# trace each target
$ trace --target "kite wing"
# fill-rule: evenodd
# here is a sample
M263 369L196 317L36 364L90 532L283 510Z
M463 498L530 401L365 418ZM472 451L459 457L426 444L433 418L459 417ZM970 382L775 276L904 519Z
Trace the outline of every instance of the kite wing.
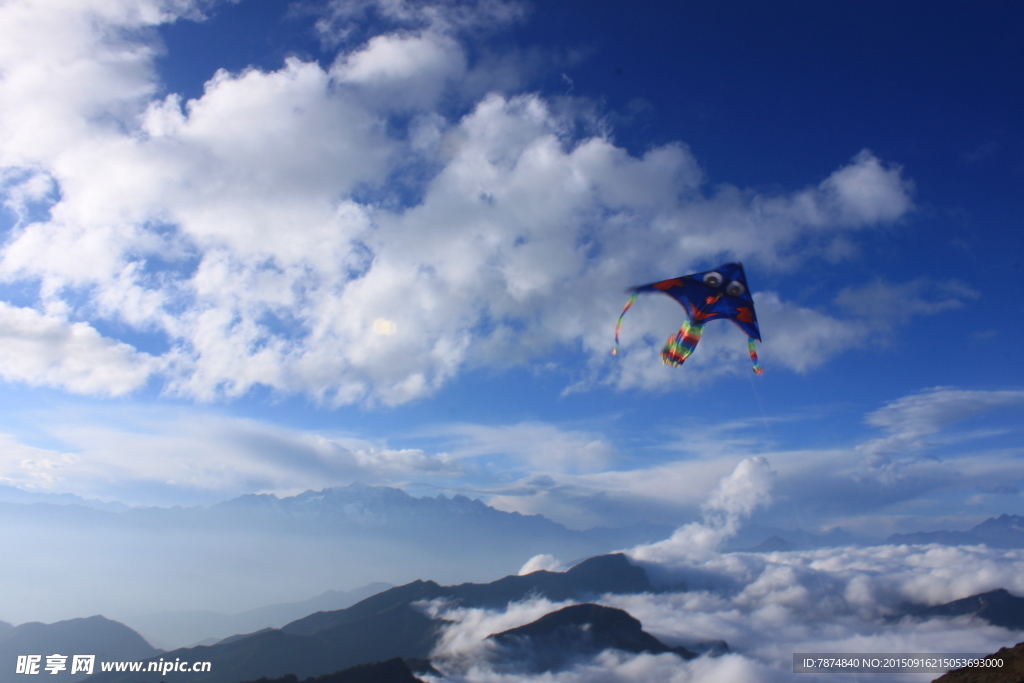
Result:
M677 366L682 364L692 353L699 341L704 325L712 320L729 319L748 335L748 349L757 374L763 373L756 355L755 341L761 340L752 297L748 288L742 263L727 263L715 269L639 286L628 289L632 294L619 317L615 333L615 346L612 353L617 354L622 319L641 293L661 292L669 295L681 304L687 312L688 319L674 337L670 337L662 351L663 362Z

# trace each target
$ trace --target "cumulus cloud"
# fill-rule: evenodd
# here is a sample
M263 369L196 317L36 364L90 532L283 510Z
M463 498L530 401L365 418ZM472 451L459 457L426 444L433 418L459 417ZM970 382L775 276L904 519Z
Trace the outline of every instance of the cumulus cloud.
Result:
M742 460L729 475L722 478L711 492L703 507L703 520L685 525L677 530L668 540L631 550L631 556L638 561L657 561L667 556L675 558L686 557L698 560L710 557L730 538L738 531L741 524L756 508L770 504L773 473L767 460L761 456Z
M437 105L449 87L467 71L466 57L458 43L450 37L431 33L412 36L396 35L376 36L362 49L342 58L332 67L331 72L337 82L361 89L364 95L376 102L378 107L398 109L405 107L412 109L428 109Z
M902 178L898 166L886 167L868 151L864 150L855 157L852 163L836 171L819 186L825 197L824 203L838 219L854 225L898 220L912 209L911 193L913 188L910 182Z
M147 354L141 353L131 346L102 336L86 322L70 323L58 316L41 314L32 308L18 308L0 301L0 376L9 381L20 381L31 385L57 387L78 394L122 395L138 388L146 382L150 374L160 368L160 361Z
M679 312L661 308L633 317L620 362L609 363L607 322L620 304L621 286L727 257L783 269L807 258L826 258L851 233L899 219L912 209L911 188L901 171L865 151L815 186L769 197L723 184L710 189L692 154L683 143L668 143L635 157L618 146L584 103L570 100L558 106L536 94L487 94L456 116L444 113L446 95L482 81L462 42L468 28L499 27L522 16L522 7L507 3L333 3L320 25L328 33L376 12L391 29L342 44L330 68L291 57L277 70L212 73L201 96L186 102L174 93L161 97L154 59L160 48L151 27L200 12L200 4L152 0L92 0L59 9L48 0L19 0L0 7L0 106L2 199L16 217L0 256L0 278L38 290L37 309L69 326L105 324L160 340L145 348L127 334L115 341L160 359L146 367L167 392L202 400L241 396L257 385L326 402L398 404L431 394L467 367L529 363L560 347L582 349L594 381L647 388L698 380L739 366L742 349L711 330L685 378L654 365L649 337L661 338L678 324ZM759 291L767 326L779 315L798 320L804 333L776 352L779 365L805 371L854 344L847 324ZM395 334L375 334L374 323L391 320Z

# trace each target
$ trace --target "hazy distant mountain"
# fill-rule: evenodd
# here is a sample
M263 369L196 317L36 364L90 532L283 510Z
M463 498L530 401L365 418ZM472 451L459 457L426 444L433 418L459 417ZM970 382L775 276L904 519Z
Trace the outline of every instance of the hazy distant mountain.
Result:
M271 605L231 615L210 611L170 611L125 618L123 621L140 633L153 645L165 649L196 645L208 645L239 634L250 634L265 628L277 628L311 613L342 609L370 596L392 587L392 584L377 582L349 591L330 590L304 601Z
M914 544L975 545L983 544L995 548L1024 548L1024 516L1004 514L997 518L991 518L966 531L937 531L894 534L883 540L871 539L854 535L838 527L821 534L802 530L789 530L752 524L746 526L726 544L726 550L732 552L771 552L829 547Z
M727 552L770 552L811 549L829 547L873 545L878 541L855 535L839 527L835 527L824 533L816 533L801 529L791 530L754 524L748 524L728 541L725 548Z
M791 542L784 539L777 535L773 535L758 545L748 548L739 548L735 550L738 552L788 552L796 549L795 545Z
M73 505L109 511L121 511L130 509L130 506L117 502L105 502L92 499L87 499L70 493L58 494L30 492L12 486L0 485L0 502L21 504L40 503L47 503L57 505Z
M13 625L6 622L0 621L0 641L6 636L6 634L14 628Z
M208 514L212 521L257 521L262 525L284 530L300 526L304 529L342 529L378 535L382 534L420 543L464 546L466 534L473 536L475 545L478 534L501 534L503 543L513 539L522 544L531 538L540 539L560 538L570 543L567 554L572 555L572 548L593 545L630 545L663 539L675 529L669 525L639 524L621 528L600 527L581 531L572 531L540 515L525 515L500 511L474 499L461 495L416 498L398 489L353 484L347 487L310 491L282 499L269 494L247 495L209 507Z
M990 655L985 659L997 658L1002 660L1002 667L980 668L965 668L951 671L934 680L933 683L1021 683L1024 679L1024 641L1011 648L1002 648L997 652Z
M1004 514L997 518L991 518L966 531L946 531L918 532L906 534L895 534L886 539L885 544L928 544L933 543L945 545L976 545L983 544L995 548L1024 548L1024 516Z
M643 652L657 654L672 652L686 659L696 658L697 654L684 648L671 648L643 630L640 622L625 611L600 605L586 603L567 607L548 614L531 623L496 634L489 635L490 639L502 646L497 664L499 668L505 663L511 663L516 670L524 670L536 673L563 669L582 659L588 659L609 648L635 653Z
M988 592L971 596L935 606L929 606L904 603L899 607L899 617L911 616L923 619L972 615L982 619L994 625L1014 630L1024 630L1024 598L1018 597L1001 588Z
M102 613L122 621L170 610L234 614L264 605L291 602L332 589L346 589L377 581L399 585L427 575L444 584L488 581L517 570L534 555L551 554L563 561L602 554L667 537L673 529L668 526L636 525L622 529L571 530L542 516L504 512L463 496L415 498L397 489L356 485L280 498L270 495L249 495L208 507L134 508L117 513L72 505L0 503L0 535L19 545L15 562L0 563L0 585L19 584L19 593L7 596L0 617L10 620L12 614L55 616ZM181 630L160 635L136 620L137 625L162 643L175 646L262 628L266 623L227 628L211 636ZM56 567L65 590L58 600L46 582L23 582L26 575L53 576ZM74 569L68 566L65 548L75 548ZM207 614L211 624L219 621L215 614Z
M56 680L65 683L85 678L83 674L70 675L72 654L96 655L96 661L107 660L140 660L158 655L162 652L154 648L137 633L128 627L100 616L95 616L45 624L34 622L23 624L0 633L0 681L7 683L23 678L15 674L18 655L42 655L40 674L45 675L46 680ZM46 663L46 656L53 654L69 655L66 671L54 675L42 670Z
M621 554L591 558L563 573L541 571L523 576L509 576L491 583L442 586L432 581L418 581L384 591L346 609L313 614L274 630L203 648L183 648L163 655L164 659L179 658L186 661L209 661L213 663L209 673L168 674L164 680L194 683L227 683L293 674L300 678L320 675L360 664L394 658L427 658L434 646L443 623L431 619L412 605L418 601L442 598L466 606L500 606L534 595L543 595L552 600L587 599L608 592L627 594L652 590L645 572L632 564ZM145 676L126 674L104 674L95 678L96 683L108 683L146 680Z
M417 678L406 662L400 658L395 658L382 662L360 665L322 676L308 678L302 683L423 683L422 679ZM262 678L250 683L298 683L298 678L292 674L275 679Z

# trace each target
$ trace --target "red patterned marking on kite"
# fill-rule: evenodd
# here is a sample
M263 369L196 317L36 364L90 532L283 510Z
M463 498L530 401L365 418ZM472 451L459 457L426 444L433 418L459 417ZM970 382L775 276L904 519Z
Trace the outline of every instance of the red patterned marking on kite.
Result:
M742 322L750 323L754 322L752 311L749 307L737 307L736 310L737 312L736 319Z
M655 283L651 286L656 289L663 291L669 290L674 287L683 287L683 284L681 278L676 278L674 279L668 280Z

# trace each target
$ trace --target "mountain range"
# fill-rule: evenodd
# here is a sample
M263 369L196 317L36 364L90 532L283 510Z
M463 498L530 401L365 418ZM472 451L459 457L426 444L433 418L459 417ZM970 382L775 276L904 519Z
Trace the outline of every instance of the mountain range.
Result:
M0 563L0 585L19 585L19 591L6 597L0 619L53 620L97 612L134 625L164 647L178 647L250 628L220 630L153 628L154 616L166 612L207 612L209 625L229 621L216 616L239 614L267 604L292 603L332 589L349 589L375 582L399 585L427 575L444 584L489 581L519 568L536 555L551 554L563 561L593 556L665 538L674 530L668 525L636 525L620 528L569 529L544 517L501 511L464 496L413 497L398 489L355 485L279 498L273 495L248 495L207 507L138 508L117 511L50 502L0 503L0 538L19 550L14 561ZM26 576L47 577L47 581L24 581ZM195 619L170 617L167 624ZM50 587L62 585L59 597Z
M894 534L886 539L885 544L899 545L904 544L937 544L954 546L959 545L986 545L993 548L1024 548L1024 516L1004 514L997 518L990 518L966 531L943 531L919 532L904 534Z
M1024 548L1024 516L1004 514L996 518L990 518L965 531L936 531L893 534L883 540L869 538L853 534L839 527L835 527L824 533L816 533L804 530L791 530L765 526L754 523L746 526L726 544L725 550L729 552L781 552L829 547L895 545L919 545L934 544L954 546L963 545L984 545L994 548Z
M170 611L127 617L124 622L145 637L148 642L161 649L172 649L186 645L211 645L233 635L250 633L266 628L277 628L311 613L342 609L370 596L392 587L391 583L377 582L349 591L329 590L312 598L296 602L274 604L229 615L206 610Z
M673 653L683 658L728 652L728 645L720 641L685 647L667 645L642 629L641 623L625 611L588 602L604 594L656 593L645 572L620 553L589 558L564 572L537 571L526 575L511 575L486 584L468 583L445 586L432 581L418 580L371 595L346 608L312 613L278 628L268 628L227 638L215 644L163 652L154 648L130 628L100 616L47 624L29 623L15 627L0 621L0 683L13 683L17 655L36 654L44 656L54 654L97 654L97 661L211 661L209 673L167 673L158 678L167 682L234 683L264 679L261 683L297 683L302 678L319 677L304 683L415 682L415 672L433 672L429 658L446 624L427 605L434 600L447 606L500 608L539 595L553 602L572 600L583 602L553 611L532 622L488 637L498 648L490 655L496 671L558 671L610 647L628 652ZM938 605L901 604L892 619L953 618L968 615L1008 629L1024 631L1024 599L999 589ZM148 673L99 672L89 683L137 683L154 678ZM64 672L56 679L63 683L84 678Z
M1001 588L988 592L974 595L940 605L932 606L905 603L899 606L899 618L911 617L920 619L943 618L952 618L968 615L982 619L994 625L1013 630L1024 631L1024 598L1015 596Z
M590 558L565 572L538 571L523 576L513 575L485 584L468 583L450 586L419 580L384 591L343 610L316 613L277 629L267 630L206 647L180 649L162 654L163 660L212 661L211 671L206 673L168 673L162 680L202 683L233 683L265 677L272 678L292 674L300 678L322 675L358 665L400 657L404 659L423 659L429 657L446 622L428 617L421 604L438 599L465 607L504 607L510 602L523 600L530 596L543 596L553 601L573 599L587 600L605 593L627 594L653 591L644 569L631 564L621 553ZM147 680L145 674L105 673L90 679L96 683L131 683Z

